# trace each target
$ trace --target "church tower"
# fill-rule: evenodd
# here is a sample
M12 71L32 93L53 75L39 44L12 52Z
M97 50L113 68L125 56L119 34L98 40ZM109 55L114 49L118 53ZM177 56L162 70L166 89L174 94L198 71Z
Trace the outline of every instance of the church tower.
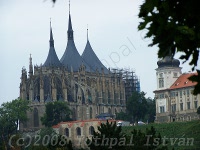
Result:
M179 67L180 63L179 60L171 58L170 56L166 56L163 60L159 60L157 63L158 67L156 70L157 87L157 90L163 90L169 88L176 80L182 73L181 70L183 68Z
M163 59L158 61L157 63L158 67L156 70L157 89L154 91L155 95L156 103L156 115L155 122L166 122L170 120L170 116L169 115L171 108L171 96L169 90L172 85L178 78L182 73L181 71L181 67L179 67L180 63L179 60L173 58L169 56L167 56Z

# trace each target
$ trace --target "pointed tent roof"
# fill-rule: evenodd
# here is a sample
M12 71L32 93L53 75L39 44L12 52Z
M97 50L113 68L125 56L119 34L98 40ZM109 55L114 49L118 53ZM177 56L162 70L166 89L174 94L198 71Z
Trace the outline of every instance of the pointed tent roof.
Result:
M48 55L46 60L44 64L43 65L44 67L48 67L52 66L57 67L61 67L62 65L57 56L54 46L54 42L52 30L51 25L51 21L50 23L50 38L49 42L50 46Z
M103 68L105 74L108 74L109 73L108 69L104 66L96 55L91 46L89 40L87 40L87 42L86 46L82 55L83 60L94 70L98 69L99 72L103 72L101 71L102 69Z
M72 66L73 70L74 71L78 71L79 68L83 63L86 67L86 71L90 72L90 67L88 66L86 62L84 62L84 61L78 52L74 42L73 33L71 18L71 16L69 13L68 33L68 40L66 49L61 59L60 60L61 63L70 70Z

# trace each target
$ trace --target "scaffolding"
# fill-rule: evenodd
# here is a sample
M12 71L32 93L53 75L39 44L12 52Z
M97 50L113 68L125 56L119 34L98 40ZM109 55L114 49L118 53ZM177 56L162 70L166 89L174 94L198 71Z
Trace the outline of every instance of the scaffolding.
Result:
M135 72L135 70L128 68L119 69L115 68L113 68L112 67L111 72L114 74L118 76L121 76L123 80L125 88L125 98L127 101L130 96L131 98L132 93L136 91L139 92L140 92L140 81L138 77Z

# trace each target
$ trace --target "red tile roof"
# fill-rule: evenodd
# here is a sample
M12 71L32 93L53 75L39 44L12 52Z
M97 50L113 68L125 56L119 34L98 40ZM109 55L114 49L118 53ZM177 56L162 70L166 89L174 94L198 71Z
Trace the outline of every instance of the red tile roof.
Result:
M90 119L88 120L81 120L73 121L61 122L58 124L51 127L55 128L59 128L61 124L67 124L69 128L72 127L73 124L76 123L81 123L80 126L83 127L84 126L86 122L91 122L98 121L99 126L101 123L102 123L107 121L107 120L94 119ZM109 123L110 122L117 122L122 120L108 120Z
M60 126L60 124L59 124L52 126L52 128L59 128Z
M185 74L182 74L172 85L169 89L172 90L173 89L177 89L187 87L189 87L194 86L198 83L190 81L188 78L193 75L196 75L196 73L189 73Z

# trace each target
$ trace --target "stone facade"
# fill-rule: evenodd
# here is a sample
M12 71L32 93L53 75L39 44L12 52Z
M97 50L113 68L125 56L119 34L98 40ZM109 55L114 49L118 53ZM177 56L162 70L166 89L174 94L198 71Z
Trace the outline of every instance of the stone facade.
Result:
M107 121L107 120L89 119L91 120L78 121L62 122L57 125L53 126L53 128L58 134L63 135L67 138L68 141L71 140L73 144L74 147L82 148L86 148L87 146L86 142L87 138L91 139L93 137L93 133L94 131L97 132L98 130L98 126L100 126L102 122L104 125ZM110 123L118 122L118 120L108 120L109 124Z
M34 129L43 127L40 121L40 117L44 115L45 109L45 104L50 101L55 101L59 100L64 101L68 103L72 111L72 116L73 120L82 120L95 118L96 115L107 112L113 114L121 111L125 111L125 95L124 84L121 76L118 76L112 73L105 75L105 74L85 72L83 68L78 72L69 72L63 68L62 69L58 68L34 67L35 75L30 75L27 79L25 69L23 69L21 82L20 89L20 98L27 100L31 102L30 106L32 107L33 111L28 112L29 120L23 128L27 128L26 127Z

